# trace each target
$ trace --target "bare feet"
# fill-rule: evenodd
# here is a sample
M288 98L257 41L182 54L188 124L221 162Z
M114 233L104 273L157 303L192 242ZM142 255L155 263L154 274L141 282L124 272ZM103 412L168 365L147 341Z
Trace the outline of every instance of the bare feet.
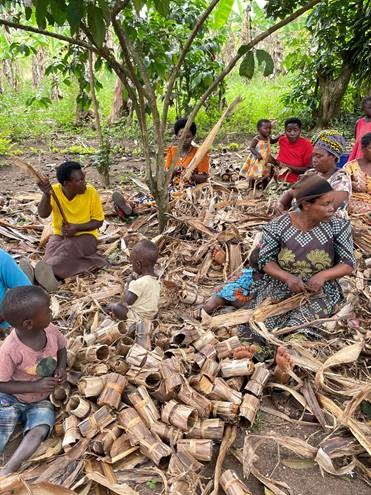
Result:
M211 296L205 303L203 307L203 309L206 313L210 315L216 311L218 309L226 305L224 299L218 296Z
M246 358L248 359L252 359L257 350L255 345L247 345L236 348L234 351L233 356L236 359L242 359Z
M222 265L225 263L226 259L226 254L224 250L219 246L214 246L211 250L212 258L214 262L220 265Z
M280 345L277 350L275 358L276 364L276 368L274 374L274 379L279 383L286 384L289 379L289 372L293 369L294 365L294 360L292 356L288 352L286 348Z

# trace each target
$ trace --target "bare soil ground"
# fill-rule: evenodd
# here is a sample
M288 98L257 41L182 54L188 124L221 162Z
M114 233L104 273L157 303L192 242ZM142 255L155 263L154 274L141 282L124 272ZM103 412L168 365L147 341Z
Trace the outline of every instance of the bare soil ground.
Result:
M357 473L350 477L336 477L320 471L317 464L309 462L297 463L295 469L285 466L285 461L299 458L285 448L278 447L273 441L269 441L258 449L257 453L259 458L255 465L260 472L264 475L285 483L290 487L289 495L371 495L371 488L361 478ZM293 424L270 414L260 413L252 430L259 435L268 435L272 433L296 437L307 440L312 446L318 446L325 435L320 426L316 423L305 426ZM121 187L126 189L131 187L130 175L143 177L143 168L144 162L143 158L127 155L116 155L111 170L111 188ZM15 167L9 164L11 159L5 164L0 163L0 174L1 192L10 195L21 195L27 192L36 192L35 185ZM54 168L63 161L69 159L76 160L80 159L75 156L45 152L39 155L27 152L26 146L22 158L42 171L49 173L50 177L54 179ZM246 484L253 495L272 495L258 480L251 475ZM97 170L90 165L91 158L84 156L83 161L86 167L88 181L100 188L101 184ZM230 453L225 460L224 468L234 469L242 478L242 470L240 462ZM224 160L239 161L241 153L214 153L215 160ZM141 487L141 492L147 494L160 492L161 485ZM240 429L236 442L236 447L242 447L245 432ZM212 478L215 460L207 468L206 475ZM263 404L274 408L269 397L265 397ZM43 143L37 143L40 148L46 148ZM301 409L299 404L291 410ZM136 473L133 472L133 481Z

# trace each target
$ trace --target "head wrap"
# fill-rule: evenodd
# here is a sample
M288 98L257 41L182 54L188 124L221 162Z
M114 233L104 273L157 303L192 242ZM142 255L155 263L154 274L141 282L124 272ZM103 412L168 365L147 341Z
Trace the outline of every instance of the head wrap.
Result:
M346 143L345 139L343 137L338 131L334 130L323 130L313 136L312 140L312 144L321 148L334 155L338 160L343 153Z
M303 201L307 201L315 199L329 192L334 191L328 181L317 175L309 175L304 177L298 182L293 186L294 195L297 203L299 206Z

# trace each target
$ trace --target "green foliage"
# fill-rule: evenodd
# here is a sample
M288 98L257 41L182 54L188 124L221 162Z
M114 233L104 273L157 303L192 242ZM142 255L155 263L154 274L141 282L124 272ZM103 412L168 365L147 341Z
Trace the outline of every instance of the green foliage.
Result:
M214 10L212 15L211 28L217 30L223 27L227 22L231 14L234 2L234 0L220 0L218 4Z
M263 65L263 76L266 77L272 74L274 70L274 64L273 60L271 56L267 51L262 49L259 49L255 51L248 51L246 55L242 61L240 65L239 74L250 79L253 77L255 70L255 58L259 66ZM248 45L242 45L239 50L239 53L244 53L244 47Z
M13 146L12 141L8 136L8 134L4 132L0 132L0 156L7 155L11 154Z
M111 156L111 145L108 139L105 139L103 145L100 147L93 160L93 166L95 166L100 174L104 176L104 175L108 175L109 170L111 162L110 158Z

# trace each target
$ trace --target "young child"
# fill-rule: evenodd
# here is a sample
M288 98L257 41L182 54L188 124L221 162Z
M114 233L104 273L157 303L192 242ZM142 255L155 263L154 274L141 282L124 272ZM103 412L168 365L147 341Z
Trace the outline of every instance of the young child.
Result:
M249 268L245 268L223 286L216 291L206 302L203 308L206 313L211 314L220 308L228 305L237 308L241 308L249 299L250 289L254 281L255 281L261 278L263 274L258 271L259 246L256 246L251 252L249 258Z
M349 156L348 161L359 159L363 157L362 147L361 140L364 135L371 132L371 95L363 99L361 107L364 116L358 119L355 128L355 137L356 141Z
M123 303L113 303L109 305L109 309L113 316L121 320L138 321L145 319L152 319L157 315L160 296L161 285L155 273L154 268L158 258L158 248L154 243L148 240L143 240L134 245L130 255L130 259L133 270L137 277L129 282L125 291Z
M5 466L0 471L0 477L18 470L23 462L31 456L50 433L53 427L55 420L54 410L52 405L47 399L56 386L66 381L66 339L51 322L50 300L49 296L42 288L34 286L20 286L7 291L3 303L4 317L14 328L0 347L0 453L4 451L6 445L18 422L22 423L24 436L20 444Z
M240 175L249 179L249 186L252 188L259 179L263 182L263 187L265 187L271 174L271 166L269 162L271 161L271 144L276 143L278 138L271 138L272 124L270 120L266 119L260 119L257 124L258 135L253 138L250 145L249 152L245 163L241 170Z
M301 120L297 118L291 118L285 121L285 135L279 137L278 141L279 145L279 150L276 161L280 167L290 169L281 173L278 177L278 179L290 184L297 182L299 178L299 175L304 173L311 167L311 163L313 147L310 141L300 136L302 125Z

